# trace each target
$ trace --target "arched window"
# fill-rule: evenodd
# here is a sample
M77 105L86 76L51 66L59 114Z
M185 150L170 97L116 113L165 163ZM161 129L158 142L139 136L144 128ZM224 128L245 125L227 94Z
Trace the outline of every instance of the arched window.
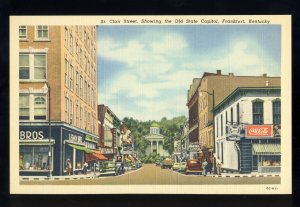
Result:
M34 100L34 120L46 120L46 101L44 97L42 96L36 96Z
M260 124L258 125L264 124L263 109L263 100L259 99L256 99L252 101L252 108L253 120L253 124Z

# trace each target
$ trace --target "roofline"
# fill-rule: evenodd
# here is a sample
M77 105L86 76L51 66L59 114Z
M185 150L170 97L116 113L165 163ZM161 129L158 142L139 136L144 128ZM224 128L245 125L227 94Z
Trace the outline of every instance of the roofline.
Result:
M231 98L229 97L231 97L239 91L244 90L248 90L263 89L270 90L275 89L273 90L280 89L282 88L279 86L269 86L267 87L238 87L231 93L218 104L218 105L214 107L213 111L217 111L218 109L219 108Z

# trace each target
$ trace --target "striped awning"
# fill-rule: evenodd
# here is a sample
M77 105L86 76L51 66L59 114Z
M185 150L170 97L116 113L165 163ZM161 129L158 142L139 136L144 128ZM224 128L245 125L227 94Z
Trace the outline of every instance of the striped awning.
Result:
M280 155L281 153L281 145L279 144L252 144L253 154L260 155Z

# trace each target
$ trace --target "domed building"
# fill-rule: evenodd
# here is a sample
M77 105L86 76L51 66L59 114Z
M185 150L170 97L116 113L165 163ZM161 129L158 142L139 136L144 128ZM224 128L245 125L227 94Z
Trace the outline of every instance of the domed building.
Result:
M154 122L153 122L150 128L150 134L149 134L144 137L148 142L148 144L145 152L147 156L151 154L152 153L159 154L162 156L169 156L169 155L168 151L163 149L164 137L164 136L160 134L160 129L158 124Z

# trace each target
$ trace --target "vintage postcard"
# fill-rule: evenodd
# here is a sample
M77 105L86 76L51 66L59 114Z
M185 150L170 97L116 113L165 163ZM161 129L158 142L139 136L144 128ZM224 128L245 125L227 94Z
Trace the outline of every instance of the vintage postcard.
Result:
M258 16L194 16L10 16L10 194L291 194L291 22L291 15Z

